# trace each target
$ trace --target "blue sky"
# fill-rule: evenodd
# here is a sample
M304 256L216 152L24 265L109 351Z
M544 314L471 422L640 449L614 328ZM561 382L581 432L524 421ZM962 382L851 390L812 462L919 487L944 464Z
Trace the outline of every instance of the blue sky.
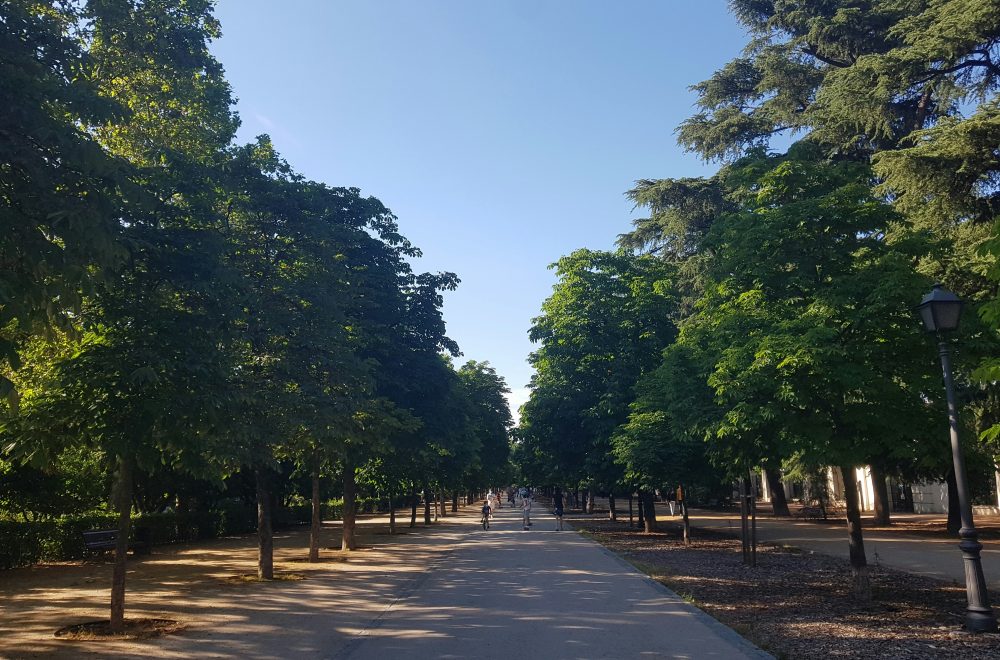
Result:
M243 141L267 132L292 166L307 177L336 186L356 186L381 200L398 215L402 232L425 253L413 266L419 271L455 271L463 281L457 292L447 294L444 313L450 336L460 344L465 359L489 360L514 390L513 402L522 403L530 375L528 329L555 281L548 265L577 248L610 249L617 235L629 229L633 210L623 195L637 179L710 174L714 169L677 147L673 129L693 111L694 95L687 90L740 52L747 39L722 0L566 0L490 2L483 0L219 0L217 10L224 36L212 46L239 98Z

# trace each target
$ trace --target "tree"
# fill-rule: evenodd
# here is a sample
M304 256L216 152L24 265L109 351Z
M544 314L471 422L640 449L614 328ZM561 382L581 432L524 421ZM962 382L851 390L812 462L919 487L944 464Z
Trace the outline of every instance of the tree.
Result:
M20 365L17 348L22 338L53 326L67 331L72 325L70 313L79 314L82 298L94 280L124 263L128 253L119 222L143 205L146 196L130 163L105 151L85 128L96 123L120 123L127 114L121 104L102 96L89 79L87 53L74 34L79 27L76 8L59 3L13 0L5 2L0 16L0 101L5 110L0 118L0 348L0 361L16 368ZM0 398L13 392L11 379L0 373Z
M52 271L62 302L47 307L80 308L75 320L85 333L74 354L59 361L45 389L30 396L24 414L13 419L14 443L22 459L49 460L74 441L102 449L116 464L116 507L120 521L111 597L111 629L119 633L124 625L125 566L134 475L137 467L178 463L192 471L206 468L203 439L212 425L219 400L197 388L218 383L225 363L217 358L218 305L207 283L219 274L219 238L208 230L216 218L210 211L215 189L210 185L192 186L236 129L228 88L217 74L222 70L208 52L207 42L214 34L209 3L149 2L94 2L62 5L42 4L39 11L28 11L23 3L10 4L12 21L3 24L26 39L25 24L34 20L45 35L33 53L51 52L44 65L33 67L44 83L28 100L46 106L26 129L38 131L47 113L71 124L71 133L48 120L51 132L40 141L51 163L61 163L55 179L37 168L35 183L63 190L51 199L64 208L46 216L57 227L48 237L71 257ZM73 288L85 280L83 268L103 265L109 239L131 245L130 260L116 277L97 281L89 298L81 304ZM106 191L115 182L128 204L121 207ZM116 182L109 164L127 166L128 178ZM80 243L73 232L93 230L93 238ZM100 98L104 112L95 111L87 99ZM62 286L66 267L72 271L68 287ZM83 176L74 184L76 162ZM95 206L85 203L93 189ZM110 108L129 108L129 112L109 112ZM83 248L93 254L73 256ZM15 167L22 173L26 159ZM184 123L182 131L168 129ZM100 222L89 216L97 210Z
M472 464L467 464L462 478L465 491L473 491L510 482L509 462L510 444L510 432L513 422L505 396L510 391L505 381L488 362L469 361L458 369L458 375L470 404L470 433L478 442L477 460Z
M707 383L705 370L694 370L680 346L672 345L664 351L665 358L657 368L644 375L635 386L636 398L631 405L628 420L615 431L612 441L614 457L625 469L625 481L639 488L645 494L644 509L653 511L652 491L658 488L674 489L681 484L689 497L692 492L715 493L731 474L712 465L705 440L706 419L715 409L712 392ZM646 531L652 531L655 521L644 515ZM685 518L685 540L690 537Z
M766 145L778 134L805 135L827 155L865 163L872 157L879 191L919 229L932 233L936 248L919 257L917 270L957 291L994 329L978 328L963 334L974 339L964 355L979 351L978 392L967 399L989 400L998 373L991 358L1000 318L994 307L997 254L990 225L996 216L996 159L992 151L998 77L998 5L995 0L932 0L796 3L738 0L730 4L736 16L752 35L744 54L695 87L700 111L679 128L680 143L708 159L737 159ZM631 234L638 239L646 228L656 235L656 224L648 223ZM975 406L962 416L982 419ZM873 467L878 473L886 459L876 457ZM971 369L978 360L968 359L965 368Z
M674 269L661 259L619 251L613 253L579 250L561 259L554 267L560 280L528 335L542 346L529 359L537 371L531 382L532 393L522 412L521 439L544 457L550 477L561 482L613 490L623 476L612 455L611 438L616 428L626 420L637 380L657 363L660 352L676 332L671 318L673 294L669 286Z
M739 212L720 216L705 242L713 255L708 272L716 283L699 304L699 313L685 324L677 345L667 351L700 351L716 406L705 425L713 454L739 475L772 456L806 456L806 462L843 466L845 471L877 457L913 462L932 418L922 395L933 376L929 363L911 358L924 349L924 340L912 320L908 303L928 284L913 268L913 260L928 250L925 240L909 231L889 206L873 198L866 167L847 161L825 161L812 144L796 144L786 156L749 157L732 168L730 184L744 204ZM847 483L848 526L857 595L866 597L868 586L856 491Z
M964 101L984 98L995 89L1000 69L995 59L1000 26L996 17L1000 8L995 0L875 0L859 3L848 0L801 4L774 1L736 0L730 4L735 15L752 36L743 56L730 62L709 79L695 86L700 112L683 123L678 134L682 144L708 158L738 157L749 149L767 144L772 135L785 131L809 133L812 140L839 150L870 152L895 148L907 134L959 113Z

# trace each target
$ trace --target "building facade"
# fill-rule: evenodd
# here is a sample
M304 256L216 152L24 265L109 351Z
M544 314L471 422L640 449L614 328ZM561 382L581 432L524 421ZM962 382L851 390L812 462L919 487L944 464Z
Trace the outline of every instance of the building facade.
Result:
M891 505L893 513L948 513L948 490L946 482L901 483L889 478L888 485ZM858 489L862 512L873 512L875 507L875 492L870 468L865 466L854 469L851 477ZM973 513L979 515L1000 514L1000 470L993 473L991 486L992 494L988 501L983 500L973 506ZM844 501L845 480L839 468L831 467L825 471L827 492L831 500L842 505ZM784 493L788 500L802 499L809 494L800 484L783 480ZM771 497L766 480L759 480L758 488L763 501L770 501Z

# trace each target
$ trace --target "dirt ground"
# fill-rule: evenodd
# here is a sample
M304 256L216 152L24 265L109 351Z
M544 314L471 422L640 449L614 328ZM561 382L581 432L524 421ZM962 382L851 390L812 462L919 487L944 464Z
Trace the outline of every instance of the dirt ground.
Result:
M661 520L659 533L645 534L622 523L575 515L572 524L719 620L779 658L811 659L846 658L962 658L968 660L1000 657L1000 634L973 635L962 630L966 592L960 585L875 566L871 568L874 601L862 607L850 596L851 574L847 560L770 545L759 546L756 569L743 565L740 542L732 537L694 528L692 546L683 546L679 522ZM993 593L990 600L996 605L1000 595ZM917 525L907 525L909 534L917 530Z
M428 527L407 528L408 515L398 527L401 534L388 536L386 517L359 520L359 551L341 553L339 522L325 525L323 547L321 564L307 563L308 529L298 529L275 534L275 573L298 573L305 579L263 583L242 581L233 577L256 572L256 537L248 536L154 548L152 556L130 559L127 585L126 618L174 618L186 628L178 634L139 642L69 641L53 636L60 627L108 617L112 565L109 559L47 564L0 572L0 658L161 657L235 657L246 658L327 656L355 636L446 554L459 528L457 521L477 514L471 506Z

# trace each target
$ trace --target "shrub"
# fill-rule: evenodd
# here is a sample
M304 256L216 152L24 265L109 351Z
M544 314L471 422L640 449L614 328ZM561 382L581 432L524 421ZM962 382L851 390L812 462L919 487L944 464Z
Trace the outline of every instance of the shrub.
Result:
M98 529L113 529L117 527L117 516L106 512L95 512L49 520L31 521L0 520L0 570L42 562L81 559L86 553L81 532ZM255 531L257 526L256 508L235 500L225 501L208 511L173 511L137 514L132 521L133 539L140 536L152 545L158 545L247 534ZM273 525L277 528L310 523L311 519L311 508L309 503L296 503L275 509ZM386 512L387 505L386 499L358 498L357 509L359 513ZM342 519L343 500L334 498L322 504L322 515L325 520Z

